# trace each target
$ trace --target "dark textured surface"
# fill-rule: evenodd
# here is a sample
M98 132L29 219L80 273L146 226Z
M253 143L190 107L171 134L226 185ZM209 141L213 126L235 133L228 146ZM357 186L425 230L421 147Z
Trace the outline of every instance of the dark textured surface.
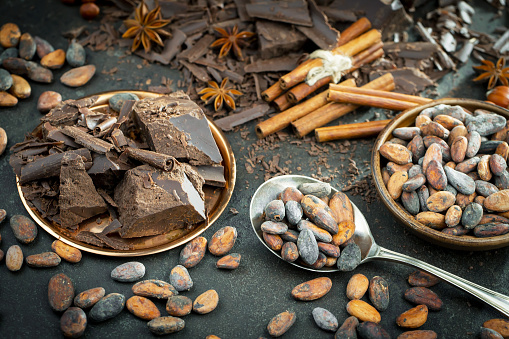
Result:
M396 317L413 306L402 298L409 285L406 280L413 269L399 264L384 262L374 262L360 266L353 272L328 274L333 283L331 291L325 297L312 302L295 301L290 294L292 287L322 275L300 269L275 257L258 240L251 228L248 213L250 199L256 189L263 181L263 172L257 168L253 174L246 173L244 155L255 140L254 122L246 126L250 133L246 140L233 131L227 135L236 156L238 172L236 188L226 211L204 235L208 240L221 227L231 225L237 228L238 238L232 250L243 255L239 268L233 271L219 270L214 266L218 258L209 254L195 267L188 270L195 284L190 291L180 293L193 299L207 290L215 289L219 296L219 306L207 315L191 314L183 317L186 323L183 331L173 334L171 338L204 338L211 333L224 338L249 338L268 337L267 324L276 315L286 310L295 312L298 320L282 338L303 338L332 337L331 333L317 328L312 316L312 309L322 306L336 316L340 324L347 318L345 289L349 278L355 273L362 273L368 277L381 276L388 282L391 298L388 309L382 313L381 325L394 337L403 332L395 323ZM45 269L35 269L24 265L19 272L8 272L4 261L0 261L0 338L57 338L61 336L59 314L52 311L47 298L47 286L51 276L63 272L72 279L77 293L100 286L104 287L107 294L117 292L130 298L132 283L114 282L109 274L116 266L133 259L103 257L83 252L83 259L77 264L62 262L59 266ZM161 76L177 79L178 73L166 66L154 65L144 66L141 58L125 55L125 50L117 48L111 51L92 53L87 48L87 63L97 65L97 73L86 86L74 89L63 86L58 79L70 66L55 71L54 84L36 84L32 82L32 95L13 108L0 108L0 126L6 130L9 140L8 147L23 140L24 134L36 126L41 115L36 108L37 99L43 91L52 90L62 93L64 99L76 98L102 91L120 89L147 88L147 79L158 85ZM490 289L509 295L507 249L479 252L460 252L437 247L406 232L378 200L368 205L360 196L349 196L366 216L379 245L423 260ZM60 32L83 25L93 25L79 17L79 7L64 6L57 0L2 0L1 4L0 23L15 22L25 32L40 36L52 43L55 48L67 49L67 42ZM441 312L430 312L427 323L420 329L434 329L440 338L478 338L482 322L502 315L477 299L443 282L431 288L444 301ZM9 217L16 214L28 215L19 199L12 170L8 166L8 150L0 159L0 184L2 195L0 207L7 211L8 217L0 225L1 242L0 248L4 251L17 242L9 227ZM101 323L89 321L84 338L151 337L146 322L134 316L124 309L118 316ZM440 93L450 96L484 99L484 86L471 83L474 72L470 62L457 73L448 76L441 82ZM288 166L294 174L315 174L320 160L310 155L303 147L280 141L277 150L257 151L270 159L276 152L282 154L282 161L292 160ZM146 279L161 279L169 282L170 269L178 264L180 248L171 251L137 259L146 266ZM473 1L479 9L473 28L480 30L492 29L508 22L494 18L495 11L483 1ZM25 256L49 251L54 238L42 230L33 243L21 246ZM361 177L371 173L363 162L369 160L373 138L367 143L358 143L355 158ZM342 173L348 171L348 159L340 160L340 153L330 151L327 162ZM374 111L359 110L342 118L346 122L359 122L373 117ZM154 300L162 315L166 315L165 300ZM345 180L335 179L331 184L336 187L346 186ZM118 72L112 76L101 72L118 66ZM237 209L239 214L228 213L230 207Z

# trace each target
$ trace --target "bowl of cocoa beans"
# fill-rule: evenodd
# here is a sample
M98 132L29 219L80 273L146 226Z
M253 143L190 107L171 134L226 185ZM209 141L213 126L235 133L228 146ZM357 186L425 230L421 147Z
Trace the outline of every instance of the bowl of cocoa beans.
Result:
M468 99L445 98L409 109L396 116L377 137L372 154L372 172L376 188L384 203L392 214L414 234L435 244L454 249L465 250L488 250L509 246L509 172L507 168L509 125L509 110L486 102Z

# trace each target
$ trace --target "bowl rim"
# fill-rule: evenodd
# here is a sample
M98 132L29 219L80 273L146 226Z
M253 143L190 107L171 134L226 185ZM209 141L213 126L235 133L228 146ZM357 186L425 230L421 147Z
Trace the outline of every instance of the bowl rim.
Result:
M390 196L388 191L383 182L381 171L381 157L378 150L384 142L392 138L392 131L414 115L416 116L424 109L442 104L451 105L458 105L465 108L485 109L501 115L509 120L509 110L499 106L482 101L473 99L453 98L442 98L426 104L417 106L406 110L400 113L395 117L389 123L379 134L372 149L371 164L372 177L377 191L383 203L389 210L406 228L419 237L438 245L454 249L475 251L482 250L489 250L509 246L509 233L504 235L491 237L479 238L472 236L458 236L448 235L419 223L412 215L398 206Z

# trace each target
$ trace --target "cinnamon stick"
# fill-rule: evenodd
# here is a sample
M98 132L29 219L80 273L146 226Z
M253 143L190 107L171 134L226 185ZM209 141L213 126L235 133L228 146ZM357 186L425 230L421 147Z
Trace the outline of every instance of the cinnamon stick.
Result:
M34 161L29 163L21 168L21 174L18 183L23 184L31 181L60 175L61 161L65 154L76 154L82 157L83 161L88 168L90 168L92 164L92 157L90 151L86 148L79 148L81 149L67 151L62 153L54 154L43 158L39 158Z
M418 103L400 100L381 97L360 94L348 93L340 91L329 91L329 100L340 103L345 103L354 104L362 106L366 106L375 107L393 110L405 110L419 105Z
M331 82L333 77L327 76L317 81L314 85L310 86L304 82L297 85L288 91L287 92L288 100L292 103L296 103L309 95L315 91L319 88ZM343 73L347 74L356 70L366 64L371 62L384 55L383 47L383 43L379 42L372 46L366 50L354 56L353 60L353 66ZM372 50L372 47L375 47L375 50Z
M428 103L432 101L432 99L422 97L418 96L399 93L394 92L390 92L372 89L362 88L353 88L345 86L334 84L330 84L329 88L331 93L329 95L329 100L333 101L332 97L334 92L338 91L346 93L358 94L370 96L406 101L419 104L424 104Z
M341 33L336 45L338 47L343 45L349 41L357 37L367 31L371 28L371 22L366 17L362 17L355 22L347 28Z
M313 97L274 116L256 125L255 130L257 135L260 139L283 129L288 126L291 122L303 117L308 114L329 103L327 100L328 90L327 90ZM355 86L355 82L352 78L339 83L344 86Z
M292 105L292 104L289 99L285 94L282 94L273 101L274 104L279 111L284 111L291 107Z
M340 54L348 56L353 56L366 49L377 42L381 41L381 34L377 29L373 29L343 45L332 50L332 54ZM318 58L314 59L309 59L298 66L296 69L280 78L280 87L285 90L290 88L305 80L308 73L312 68L322 66L323 64L321 59Z
M169 155L159 153L151 151L129 147L127 147L125 152L127 156L134 159L148 164L154 167L159 168L165 171L172 171L175 163L175 158Z
M270 102L272 101L282 94L284 91L281 87L279 81L278 81L271 86L261 93L262 99L266 101L266 102Z
M378 134L392 119L388 119L386 120L381 120L359 123L347 124L335 126L324 127L315 129L315 136L318 142L323 142L341 139L348 139L368 137L374 136Z
M291 123L292 126L297 136L302 137L315 129L324 125L356 109L359 105L340 103L331 102L307 115ZM390 73L388 73L374 80L361 87L362 88L378 89L387 91L391 91L395 88L394 79Z

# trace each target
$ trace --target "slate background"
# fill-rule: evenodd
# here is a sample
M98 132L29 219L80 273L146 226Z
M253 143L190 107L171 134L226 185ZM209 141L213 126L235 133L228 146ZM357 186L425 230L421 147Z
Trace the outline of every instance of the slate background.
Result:
M237 159L237 183L227 210L203 235L209 239L216 230L229 224L238 228L238 239L233 250L243 255L240 267L232 272L215 269L216 258L208 253L197 267L189 269L195 286L184 294L192 299L208 289L215 289L221 297L218 308L208 315L191 314L185 317L186 329L171 336L177 338L204 338L211 333L223 338L246 338L269 337L266 326L273 316L285 310L297 312L297 323L282 337L287 338L334 337L315 325L310 312L316 307L323 307L335 314L341 324L347 318L345 288L352 273L336 273L327 275L333 280L332 290L324 297L312 302L299 302L292 299L290 292L295 285L322 275L299 269L276 258L260 243L251 229L248 216L250 198L263 179L263 172L248 174L245 170L245 152L256 139L253 122L248 124L249 137L245 140L237 133L227 133ZM77 264L63 262L55 268L35 269L24 265L19 272L12 273L0 262L0 338L51 338L60 337L59 321L60 315L52 311L47 300L47 284L52 275L63 272L73 279L77 292L102 285L107 293L118 292L130 298L132 284L114 282L109 276L113 267L133 259L113 258L84 253L82 261ZM509 295L507 249L481 252L454 251L432 245L406 232L378 200L368 206L358 195L350 197L365 215L377 242L382 246L423 260L490 289ZM177 80L180 73L160 65L142 66L142 59L134 56L124 57L124 49L112 51L88 53L88 63L97 65L97 74L85 87L74 89L61 85L58 79L69 66L55 72L56 81L49 85L32 83L32 96L12 108L0 108L0 126L6 130L9 140L8 147L23 140L24 134L36 126L41 115L36 108L36 100L44 90L59 91L65 99L76 98L107 90L136 88L136 84L152 78L152 84L158 84L161 75ZM66 6L55 0L2 0L0 23L15 22L21 29L48 40L57 48L67 49L67 42L60 32L82 25L94 26L79 17L79 8ZM430 312L427 323L420 328L436 330L440 338L478 338L480 327L485 320L502 316L497 311L473 297L445 283L431 288L443 299L444 307L440 312ZM384 262L372 262L359 267L355 272L364 274L369 278L380 275L389 282L391 297L390 308L382 314L382 324L394 338L403 331L396 326L395 317L412 306L403 299L403 293L409 286L405 280L414 269L399 264ZM135 317L125 309L119 316L102 323L89 322L84 338L97 338L151 337L144 321ZM441 95L484 99L484 86L471 84L473 72L470 61L455 74L446 76L439 88ZM28 215L20 201L6 151L0 158L1 208L7 210L9 216L16 214ZM281 142L277 150L259 152L270 158L276 152L293 161L289 166L293 173L309 175L316 172L313 161L304 148ZM165 253L136 258L146 266L146 279L168 279L171 268L178 263L179 248ZM494 20L495 11L483 1L473 1L478 12L473 28L486 31L507 23L507 13ZM21 246L25 256L48 251L53 238L41 229L37 238L32 244ZM360 160L369 160L373 138L366 144L359 143L356 152L357 163L362 175L370 175L369 169ZM6 252L9 246L17 243L10 229L7 218L0 226L2 238L0 248ZM375 110L359 110L343 118L347 122L357 122L373 117ZM328 158L331 166L349 165L339 159L339 153L331 153ZM112 76L100 73L118 66L118 72ZM155 301L164 316L166 303ZM337 179L331 183L340 188L346 184ZM227 211L231 206L240 212L236 215Z

